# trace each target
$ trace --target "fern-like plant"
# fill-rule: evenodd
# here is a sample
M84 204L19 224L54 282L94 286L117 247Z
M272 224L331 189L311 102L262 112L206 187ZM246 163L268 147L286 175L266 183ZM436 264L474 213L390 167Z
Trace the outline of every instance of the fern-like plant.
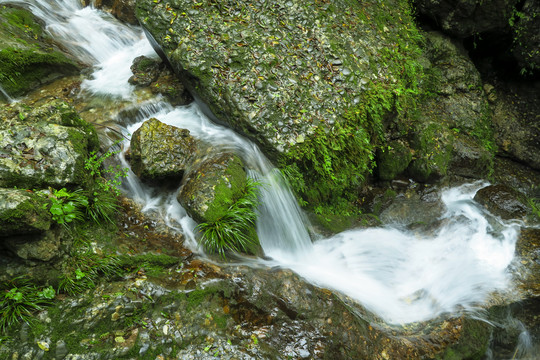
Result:
M201 233L200 242L208 253L219 253L225 259L227 251L240 252L250 252L258 243L255 228L257 217L256 209L259 203L258 198L258 182L248 178L243 196L238 199L235 203L231 205L226 213L213 222L201 223L195 228Z
M0 284L0 334L5 333L10 327L23 321L31 324L32 320L32 315L37 311L42 310L45 306L50 304L56 293L54 289L50 287L41 290L34 285L27 279L23 277L17 277L9 281Z

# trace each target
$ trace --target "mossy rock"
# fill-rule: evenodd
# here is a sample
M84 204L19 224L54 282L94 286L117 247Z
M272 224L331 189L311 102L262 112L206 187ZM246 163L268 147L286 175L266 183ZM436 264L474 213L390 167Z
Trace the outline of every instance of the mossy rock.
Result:
M5 5L0 8L0 85L12 98L28 93L41 85L63 76L77 73L80 69L79 65L51 46L50 40L44 36L40 21L27 10Z
M290 181L295 191L313 206L353 197L360 183L364 181L373 166L374 150L380 139L384 117L413 104L421 69L418 62L422 37L415 26L409 2L404 0L376 1L319 1L279 0L271 3L244 1L206 2L196 3L186 0L167 3L142 0L137 2L137 17L155 43L157 49L171 65L191 93L204 104L203 109L216 121L226 124L241 134L255 141L266 155L289 174L295 172L296 178Z
M454 136L450 131L443 126L437 123L431 123L421 129L415 134L412 145L415 150L414 157L407 170L410 176L414 179L420 182L427 182L439 179L447 174L452 154L452 148Z
M184 184L178 195L178 200L190 215L198 222L214 222L226 214L230 206L234 204L244 193L247 182L247 175L242 160L236 155L229 153L223 153L211 158L207 158L188 174Z
M377 151L377 173L380 180L392 180L405 171L412 159L412 153L409 147L401 141L394 141L387 144L386 148L382 148Z
M179 184L186 170L190 165L194 154L196 150L197 142L190 134L189 130L179 128L165 124L154 118L142 123L142 126L133 133L131 141L130 162L133 170L142 180L153 182L164 180L168 180L173 181Z
M48 205L48 201L43 197L24 190L0 188L0 228L2 229L0 237L37 233L44 232L50 228L52 221L51 214L46 206Z
M0 125L0 187L41 188L49 186L57 188L83 184L88 179L85 163L89 152L99 149L99 141L94 127L82 120L70 106L60 101L51 101L36 107L20 103L10 104L0 108L0 115L4 121Z

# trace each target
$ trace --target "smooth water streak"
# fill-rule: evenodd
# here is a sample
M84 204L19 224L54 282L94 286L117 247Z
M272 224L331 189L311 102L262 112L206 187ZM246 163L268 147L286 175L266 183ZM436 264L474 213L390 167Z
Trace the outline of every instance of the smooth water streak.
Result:
M263 182L257 229L264 253L271 260L259 260L267 265L287 267L319 286L334 289L352 297L389 323L404 323L429 319L444 313L466 310L471 311L483 303L492 291L506 288L508 281L506 269L512 259L518 226L501 222L494 218L489 221L472 199L481 184L475 184L447 190L441 195L448 210L441 220L442 226L431 236L420 236L390 227L346 231L328 239L312 242L306 229L308 224L291 191L281 175L262 154L256 145L226 128L212 123L202 113L196 104L176 108L157 99L144 105L133 105L140 108L138 117L127 119L117 119L127 135L134 132L144 120L154 116L165 123L190 130L191 134L202 141L206 141L222 151L235 151L243 158L252 176ZM37 1L34 7L39 8L50 32L77 56L95 66L96 70L91 81L86 81L83 88L98 96L130 98L134 87L128 84L128 71L135 56L151 53L149 43L142 38L142 30L121 24L109 15L91 8L81 8L72 1ZM169 226L184 233L193 250L200 252L193 229L195 224L175 199L175 192L163 192L156 188L143 185L132 173L126 184L128 194L143 205L145 211L163 217ZM112 76L115 72L122 72L122 76ZM497 229L493 228L493 221L498 222ZM113 38L109 44L105 38Z

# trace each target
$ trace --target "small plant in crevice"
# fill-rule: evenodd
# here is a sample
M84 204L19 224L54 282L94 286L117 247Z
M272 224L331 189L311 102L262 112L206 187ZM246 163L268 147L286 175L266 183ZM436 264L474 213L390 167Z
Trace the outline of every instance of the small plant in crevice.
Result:
M199 241L208 253L218 253L225 259L227 251L240 252L249 252L256 246L258 242L255 230L255 225L257 217L256 209L259 204L258 197L258 182L248 178L243 196L238 199L235 203L231 205L225 214L213 222L200 223L196 228L201 234Z
M79 249L73 251L68 261L64 266L63 273L60 277L59 290L70 295L74 295L95 287L99 279L108 279L120 273L119 260L116 256L109 254L98 254L87 244L82 244Z
M128 168L121 168L119 165L115 166L104 167L104 162L112 156L116 155L120 151L108 151L101 155L92 152L85 163L85 169L90 170L90 176L94 177L94 182L88 187L87 192L89 203L86 209L87 216L98 224L102 219L112 223L113 221L112 217L118 209L117 198L121 195L120 188L122 182L122 178L127 176Z
M88 198L83 195L82 189L79 189L72 192L67 191L64 187L60 190L50 189L50 205L45 203L44 208L48 207L54 221L55 221L59 224L66 225L75 220L81 220L85 217L83 211L88 205Z
M56 292L51 286L44 288L39 288L24 277L17 277L13 279L0 284L0 334L5 334L9 328L23 321L31 325L33 314L37 311L43 310L46 306L51 304L52 299L54 299Z

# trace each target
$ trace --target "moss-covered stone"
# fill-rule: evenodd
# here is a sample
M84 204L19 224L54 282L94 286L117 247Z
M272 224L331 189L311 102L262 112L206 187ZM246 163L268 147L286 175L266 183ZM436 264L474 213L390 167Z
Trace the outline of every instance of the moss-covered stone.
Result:
M27 10L4 5L0 9L0 86L12 97L16 97L35 89L39 85L49 82L56 78L69 74L74 74L79 70L79 66L73 61L47 43L41 28L41 22Z
M130 161L133 170L141 179L149 181L168 180L175 181L177 185L182 179L183 174L190 165L196 148L196 141L190 134L189 130L179 128L165 124L154 118L142 123L140 128L135 131L132 136L131 143Z
M2 229L0 237L15 235L20 235L34 233L39 233L49 229L52 221L50 212L46 206L49 202L42 197L26 190L8 189L0 188L0 228Z
M195 220L199 222L214 222L227 213L229 207L235 203L244 193L247 181L247 175L244 169L242 160L236 155L229 153L225 153L205 160L188 174L184 185L178 195L178 200Z
M403 142L395 141L387 144L386 148L382 148L377 151L377 171L378 177L382 180L393 180L398 175L405 171L412 159L412 154L410 149Z

